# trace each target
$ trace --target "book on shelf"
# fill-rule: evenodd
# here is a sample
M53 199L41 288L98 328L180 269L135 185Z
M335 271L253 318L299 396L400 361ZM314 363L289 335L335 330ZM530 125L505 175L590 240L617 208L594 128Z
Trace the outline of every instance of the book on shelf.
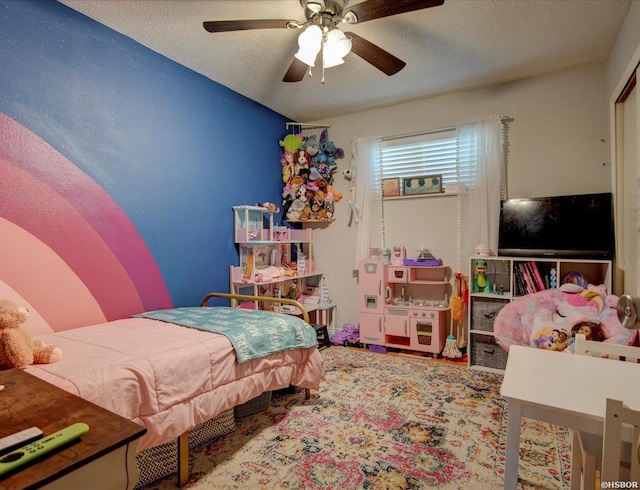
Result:
M514 273L516 281L515 280L516 286L516 295L522 296L528 294L526 282L522 271L519 266L514 268Z
M543 290L545 289L545 285L536 262L534 261L530 261L529 263L533 272L536 283L539 291Z
M530 294L536 292L535 286L533 280L526 264L523 262L518 265L520 269L525 281L527 294Z
M537 264L535 261L525 261L515 264L514 271L516 290L517 294L520 295L532 294L543 290L548 289L548 278L546 278L546 284L541 274Z

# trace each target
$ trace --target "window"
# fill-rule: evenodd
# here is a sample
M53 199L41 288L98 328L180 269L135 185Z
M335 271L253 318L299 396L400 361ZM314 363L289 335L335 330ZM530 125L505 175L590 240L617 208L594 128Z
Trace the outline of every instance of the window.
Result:
M426 175L442 175L442 186L459 182L456 162L457 158L457 132L455 128L448 128L418 134L386 138L382 139L380 158L381 172L381 179L393 178L397 177L401 179Z

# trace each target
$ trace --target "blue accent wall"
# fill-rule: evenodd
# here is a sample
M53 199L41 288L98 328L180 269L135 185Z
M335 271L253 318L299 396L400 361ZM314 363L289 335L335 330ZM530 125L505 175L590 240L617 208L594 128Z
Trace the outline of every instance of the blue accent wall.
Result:
M38 135L102 186L131 219L157 261L175 306L198 304L207 291L229 291L228 267L238 261L233 238L232 205L264 201L279 202L282 189L279 140L285 133L285 117L167 58L57 2L49 0L0 0L0 110Z

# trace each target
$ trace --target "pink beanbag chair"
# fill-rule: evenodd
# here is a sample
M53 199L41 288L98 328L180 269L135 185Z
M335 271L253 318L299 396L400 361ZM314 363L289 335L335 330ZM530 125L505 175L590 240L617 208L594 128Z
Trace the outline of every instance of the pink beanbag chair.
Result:
M559 289L549 289L517 298L506 305L500 310L494 321L494 332L498 343L507 353L511 345L520 345L560 351L573 351L573 341L576 332L579 328L593 330L594 338L598 332L603 342L627 345L634 344L638 331L623 328L618 319L616 308L617 296L607 294L603 286L590 286L585 289L574 284L565 284Z

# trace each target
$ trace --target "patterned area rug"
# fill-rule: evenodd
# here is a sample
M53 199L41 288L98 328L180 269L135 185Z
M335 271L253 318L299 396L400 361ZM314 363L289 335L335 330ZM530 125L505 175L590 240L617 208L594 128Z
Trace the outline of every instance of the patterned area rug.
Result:
M192 452L190 458L191 477L186 488L199 489L429 489L502 489L505 457L507 403L498 395L502 375L472 371L464 367L338 347L322 350L325 361L326 381L310 400L304 400L304 394L274 394L268 410L238 420L236 431ZM569 489L570 457L570 433L566 429L524 419L520 449L519 489ZM174 475L144 488L163 490L177 488Z

